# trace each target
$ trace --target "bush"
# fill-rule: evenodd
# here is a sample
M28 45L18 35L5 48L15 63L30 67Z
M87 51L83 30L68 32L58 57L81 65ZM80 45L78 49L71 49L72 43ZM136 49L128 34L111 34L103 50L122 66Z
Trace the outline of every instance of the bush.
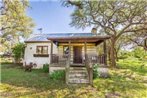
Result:
M132 53L127 51L120 51L118 57L118 59L125 59L132 56Z
M50 74L50 78L54 80L64 80L65 78L65 70L57 70L55 71Z
M147 55L146 51L142 48L138 47L136 48L132 51L134 55L134 57L139 58L141 60Z
M23 43L19 43L17 44L12 48L12 52L14 56L15 60L15 63L20 63L21 58L25 57L24 56L25 44Z
M45 72L49 72L49 64L44 64L43 67L43 71Z
M98 64L94 64L93 69L93 79L97 78L101 75L100 74L98 71L98 67L99 65Z

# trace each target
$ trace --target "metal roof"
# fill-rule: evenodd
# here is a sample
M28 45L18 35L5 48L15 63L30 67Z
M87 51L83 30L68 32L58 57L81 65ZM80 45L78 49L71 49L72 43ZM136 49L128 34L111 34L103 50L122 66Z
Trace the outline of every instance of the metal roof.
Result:
M37 42L41 41L39 42L44 41L50 41L47 39L54 38L68 38L75 37L73 38L80 37L88 37L101 36L105 36L103 35L97 35L90 33L53 33L51 34L36 34L26 40L25 42L35 42L35 41Z

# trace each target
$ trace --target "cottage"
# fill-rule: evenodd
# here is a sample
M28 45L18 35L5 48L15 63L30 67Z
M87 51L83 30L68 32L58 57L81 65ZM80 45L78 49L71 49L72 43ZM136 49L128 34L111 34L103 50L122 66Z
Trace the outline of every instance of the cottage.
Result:
M30 62L34 62L37 64L37 68L40 68L44 65L42 64L49 63L50 65L50 69L49 67L50 72L54 71L55 70L60 70L62 69L66 71L66 83L92 83L92 65L98 63L102 65L107 65L106 58L106 43L105 41L111 37L107 35L99 35L91 33L62 33L58 34L49 34L39 35L31 38L24 42L26 43L25 56L24 58L25 62L29 63ZM102 42L103 44L103 54L99 54L98 51L98 47Z
M44 63L45 65L46 63L50 64L50 55L51 47L50 49L51 45L51 40L50 42L47 38L48 34L37 34L35 35L34 35L30 38L25 41L26 46L25 48L24 61L27 65L28 64L31 62L38 64L37 65L36 69L37 68L42 68ZM54 49L53 53L56 54L57 54L57 47L55 44L53 45Z

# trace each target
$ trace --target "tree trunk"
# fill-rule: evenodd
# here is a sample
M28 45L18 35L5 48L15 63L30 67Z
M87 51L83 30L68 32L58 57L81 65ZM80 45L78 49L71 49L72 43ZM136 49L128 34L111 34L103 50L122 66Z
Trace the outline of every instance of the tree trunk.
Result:
M115 43L116 41L114 37L112 37L111 40L111 47L110 45L111 49L110 54L111 60L110 58L111 62L110 64L112 64L109 66L114 67L116 67L116 63L115 50Z
M108 48L107 53L108 53L108 57L109 65L111 65L111 58L110 54L111 50L110 46L108 47L106 48Z
M20 64L20 59L18 58L14 58L14 63L16 64Z
M118 60L118 50L115 49L115 56L117 62Z
M147 39L144 39L144 46L143 44L144 48L143 46L144 50L146 50L147 52Z

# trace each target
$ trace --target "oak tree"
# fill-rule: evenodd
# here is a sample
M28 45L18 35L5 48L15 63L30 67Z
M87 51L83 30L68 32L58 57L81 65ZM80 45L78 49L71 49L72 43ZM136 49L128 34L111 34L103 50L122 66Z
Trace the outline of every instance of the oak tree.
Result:
M105 33L106 34L111 36L110 43L110 54L111 66L115 67L116 65L116 63L115 50L117 42L122 35L131 35L137 32L147 31L147 27L144 25L147 25L147 1L143 0L107 0L89 1L90 0L80 1L69 0L65 1L64 5L69 7L70 6L74 6L75 8L71 16L72 22L69 24L77 28L81 28L85 29L87 27L92 26L104 31Z

